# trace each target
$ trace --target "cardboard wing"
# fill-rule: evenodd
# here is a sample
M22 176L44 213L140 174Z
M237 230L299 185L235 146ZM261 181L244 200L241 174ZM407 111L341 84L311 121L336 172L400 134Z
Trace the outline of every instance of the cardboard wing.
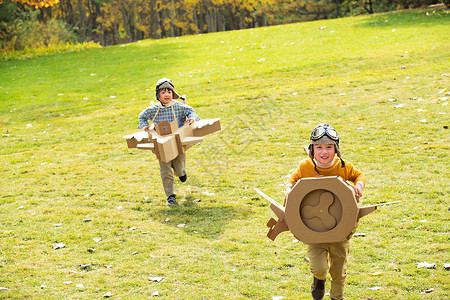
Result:
M278 217L278 221L271 218L267 224L269 228L268 237L274 240L278 234L284 231L290 230L297 239L305 243L326 243L339 242L345 239L352 234L358 225L360 218L376 210L377 206L392 204L397 202L384 203L362 207L360 202L355 196L353 188L341 178L336 176L323 177L305 178L298 181L289 194L286 200L286 206L284 207L263 193L257 190L258 193L271 202L271 208Z
M193 125L185 124L181 128L177 128L171 123L166 122L155 127L155 130L151 130L148 132L143 131L128 135L124 137L126 139L128 148L135 148L143 150L151 150L158 158L165 162L169 162L175 158L180 154L185 153L187 149L196 144L203 142L203 136L217 131L221 130L220 119L205 119L194 123Z

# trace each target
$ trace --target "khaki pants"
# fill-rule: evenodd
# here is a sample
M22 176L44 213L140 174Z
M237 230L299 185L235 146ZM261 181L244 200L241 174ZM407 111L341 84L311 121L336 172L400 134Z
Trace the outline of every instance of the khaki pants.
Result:
M342 299L344 294L344 288L346 276L346 270L347 258L349 251L349 239L341 242L335 243L308 244L307 254L310 260L310 269L312 273L317 279L322 280L326 279L328 268L331 276L331 282L330 297L334 299Z
M182 176L186 174L185 168L186 162L186 153L181 154L171 161L167 162L168 163L159 160L160 168L160 173L165 193L167 197L172 195L176 195L174 188L174 172L177 177Z

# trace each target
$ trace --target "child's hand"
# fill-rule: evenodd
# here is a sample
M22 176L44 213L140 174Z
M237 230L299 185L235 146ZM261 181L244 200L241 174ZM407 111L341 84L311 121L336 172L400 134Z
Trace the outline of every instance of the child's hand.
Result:
M144 131L148 132L150 130L150 126L152 125L149 125L145 127L144 130Z
M355 195L357 198L358 200L361 196L362 198L362 192L363 188L362 184L358 182L359 183L356 183L354 187Z
M194 124L195 120L193 118L190 118L186 119L185 123L188 123L190 125Z
M292 185L290 184L289 184L285 186L285 200L286 200L288 195L292 189Z

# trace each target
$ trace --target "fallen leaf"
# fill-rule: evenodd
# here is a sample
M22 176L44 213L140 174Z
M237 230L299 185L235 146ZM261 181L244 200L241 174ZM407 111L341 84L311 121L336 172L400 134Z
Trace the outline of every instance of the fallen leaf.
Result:
M106 298L112 297L114 294L110 292L108 292L104 294L103 297Z
M92 264L81 264L80 267L82 270L86 270L87 271L92 270Z
M383 272L375 272L370 275L374 276L379 276L383 274Z
M52 248L56 250L56 249L60 249L65 247L65 244L63 243L59 243L52 246Z
M418 268L425 268L432 269L436 268L437 265L434 263L430 263L424 262L422 263L418 263Z
M364 237L367 235L364 233L356 233L352 236L357 237Z
M434 288L429 288L431 289L424 290L419 293L423 294L430 293L434 291Z
M148 279L151 281L156 282L160 282L165 278L163 277L149 277Z

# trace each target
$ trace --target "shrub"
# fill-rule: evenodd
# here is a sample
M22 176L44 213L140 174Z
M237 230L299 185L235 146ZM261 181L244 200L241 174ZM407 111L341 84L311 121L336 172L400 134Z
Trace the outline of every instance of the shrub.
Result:
M62 44L79 42L79 39L73 31L66 26L66 24L58 20L52 19L45 23L38 21L40 10L34 10L26 6L20 7L15 3L4 3L0 9L0 49L4 51L12 51L23 50L27 48L32 48L53 47Z

